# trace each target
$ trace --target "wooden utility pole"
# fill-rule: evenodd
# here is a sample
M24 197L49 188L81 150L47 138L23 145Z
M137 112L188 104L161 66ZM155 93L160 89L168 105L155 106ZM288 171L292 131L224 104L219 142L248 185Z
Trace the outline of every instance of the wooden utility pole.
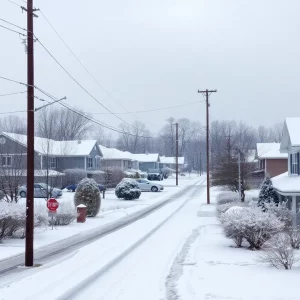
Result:
M178 186L178 163L179 147L179 138L178 127L178 123L175 124L176 128L176 186Z
M34 46L33 23L34 12L33 5L33 0L27 0L27 52L27 99L27 186L26 213L26 232L25 255L25 266L33 266L33 248L34 226Z
M211 90L205 89L207 90L203 91L198 90L198 93L205 94L206 102L206 143L207 169L207 204L210 204L210 159L209 150L210 152L209 145L209 95L214 92L217 92L217 90Z

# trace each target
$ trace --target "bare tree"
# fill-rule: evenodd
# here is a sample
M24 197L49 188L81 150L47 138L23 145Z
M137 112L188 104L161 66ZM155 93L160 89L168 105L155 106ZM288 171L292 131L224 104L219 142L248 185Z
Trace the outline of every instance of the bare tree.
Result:
M88 133L91 129L91 124L89 120L81 115L74 112L65 108L60 108L48 107L40 110L36 115L36 127L37 135L41 137L49 138L62 141L65 140L79 140L84 138ZM49 128L51 128L51 132L49 134Z
M1 165L0 172L0 187L5 197L4 196L5 201L10 202L18 202L18 189L21 184L23 184L26 177L26 148L22 145L4 138L0 144L0 161Z
M26 121L25 119L17 116L11 115L10 115L0 119L0 128L1 132L5 132L21 134L26 134L27 130Z
M145 124L139 121L133 121L132 126L126 123L123 123L119 126L123 133L122 134L121 133L117 142L118 148L125 151L129 151L133 153L144 153L148 151L149 151L150 145L151 135L150 131L146 128Z

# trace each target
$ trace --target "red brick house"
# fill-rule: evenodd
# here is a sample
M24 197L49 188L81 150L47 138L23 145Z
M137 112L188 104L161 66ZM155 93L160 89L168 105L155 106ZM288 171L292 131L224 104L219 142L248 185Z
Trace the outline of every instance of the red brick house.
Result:
M268 175L271 177L273 177L283 173L287 172L288 168L288 154L286 153L281 153L280 150L280 143L257 143L256 156L256 157L258 161L258 170L262 171L264 175Z

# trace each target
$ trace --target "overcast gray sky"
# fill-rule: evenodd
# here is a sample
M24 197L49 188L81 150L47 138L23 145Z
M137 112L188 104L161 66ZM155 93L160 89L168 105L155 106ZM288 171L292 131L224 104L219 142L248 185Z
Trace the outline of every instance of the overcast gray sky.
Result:
M80 59L108 92L130 111L160 108L188 103L204 99L197 93L197 89L218 89L218 93L211 95L211 115L213 120L220 119L242 120L254 126L267 125L283 121L284 117L299 116L300 107L297 88L300 77L300 45L299 36L300 20L298 16L300 9L300 2L296 0L283 1L275 0L153 0L149 1L127 0L44 1L36 0L33 4L42 11ZM86 94L70 79L41 47L35 43L35 56L36 84L58 97L68 96L67 103L90 112L106 113L104 109ZM71 55L41 15L35 22L35 34L66 68L101 102L115 112L126 112L121 107L96 85ZM26 82L26 55L18 35L0 28L1 45L0 50L0 75ZM199 103L180 108L148 113L139 113L138 117L147 124L153 132L157 131L169 116L177 118L185 117L205 123L205 103ZM6 0L0 0L0 17L24 27L26 26L26 13L22 14L20 9ZM0 112L26 108L26 94L1 98ZM22 86L5 82L0 79L0 94L25 90ZM95 115L93 117L117 127L120 122L116 117L109 115ZM129 114L119 116L130 123L136 118ZM21 0L13 0L18 3L25 5ZM37 100L36 106L40 106Z

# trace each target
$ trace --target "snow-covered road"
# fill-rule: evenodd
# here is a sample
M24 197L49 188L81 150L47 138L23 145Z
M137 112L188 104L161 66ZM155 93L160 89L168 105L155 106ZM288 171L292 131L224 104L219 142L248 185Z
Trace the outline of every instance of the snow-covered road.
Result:
M185 255L185 251L188 247L186 240L193 239L193 235L200 224L197 215L201 203L205 203L205 189L203 185L190 186L186 193L153 213L117 231L112 233L58 261L54 264L41 267L37 270L31 270L32 275L22 279L15 278L15 282L0 290L0 299L103 299L107 300L112 299L165 299L172 300L177 298L173 287L178 277L174 260L178 259L178 255Z

